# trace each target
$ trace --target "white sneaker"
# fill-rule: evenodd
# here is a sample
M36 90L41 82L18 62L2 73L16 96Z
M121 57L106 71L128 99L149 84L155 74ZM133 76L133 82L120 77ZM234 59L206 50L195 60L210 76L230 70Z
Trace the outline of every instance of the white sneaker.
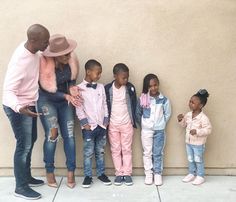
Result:
M192 183L194 185L200 185L205 182L205 179L203 177L199 176L198 175Z
M154 178L155 185L160 186L163 184L162 180L162 176L158 174L156 174L155 173Z
M185 176L182 180L183 182L187 183L192 181L196 178L195 177L193 174L189 174Z
M147 174L146 173L145 182L146 185L151 185L153 182L153 174L151 173Z

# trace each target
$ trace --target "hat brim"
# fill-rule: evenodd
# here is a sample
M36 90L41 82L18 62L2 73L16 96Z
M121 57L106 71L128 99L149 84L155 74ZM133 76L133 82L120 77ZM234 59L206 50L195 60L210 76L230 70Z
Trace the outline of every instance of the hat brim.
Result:
M54 53L56 52L51 52L49 48L49 45L46 49L42 54L44 55L42 56L51 57L56 57L60 56L65 55L71 52L76 48L77 44L77 42L71 39L67 39L69 46L68 48L60 52Z

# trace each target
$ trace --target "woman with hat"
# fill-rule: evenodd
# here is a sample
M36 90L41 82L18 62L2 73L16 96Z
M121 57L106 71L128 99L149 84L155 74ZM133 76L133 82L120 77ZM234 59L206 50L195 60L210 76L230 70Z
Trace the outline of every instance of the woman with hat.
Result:
M76 48L77 44L74 40L68 39L64 36L58 34L52 36L50 39L48 48L42 53L39 78L39 86L40 84L38 104L37 104L39 113L43 113L40 117L45 133L45 137L43 149L44 153L44 159L46 171L47 184L52 187L58 187L54 173L55 166L54 165L54 159L57 141L58 141L60 136L63 138L65 157L66 155L66 164L68 172L67 177L67 186L71 188L75 187L75 182L74 171L76 167L75 147L74 126L74 106L80 105L79 89L75 86L79 68L78 60L73 50Z

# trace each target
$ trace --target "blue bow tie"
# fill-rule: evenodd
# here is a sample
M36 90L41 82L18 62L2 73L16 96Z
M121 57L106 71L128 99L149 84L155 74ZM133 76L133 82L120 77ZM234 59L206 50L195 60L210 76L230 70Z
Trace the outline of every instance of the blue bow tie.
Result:
M94 84L88 83L87 82L86 87L96 89L97 85L98 84Z

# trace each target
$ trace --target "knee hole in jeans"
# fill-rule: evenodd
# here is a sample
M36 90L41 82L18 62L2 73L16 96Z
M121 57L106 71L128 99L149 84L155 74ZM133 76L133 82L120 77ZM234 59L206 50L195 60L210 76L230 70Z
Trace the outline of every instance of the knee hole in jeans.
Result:
M105 154L105 150L102 148L95 153L97 154L103 154L104 155Z
M202 160L201 156L196 155L195 154L194 159L196 163L201 163L202 161Z
M54 142L58 140L58 129L56 128L51 128L51 129L48 140Z
M188 157L188 161L192 163L193 161L192 156L189 155Z

